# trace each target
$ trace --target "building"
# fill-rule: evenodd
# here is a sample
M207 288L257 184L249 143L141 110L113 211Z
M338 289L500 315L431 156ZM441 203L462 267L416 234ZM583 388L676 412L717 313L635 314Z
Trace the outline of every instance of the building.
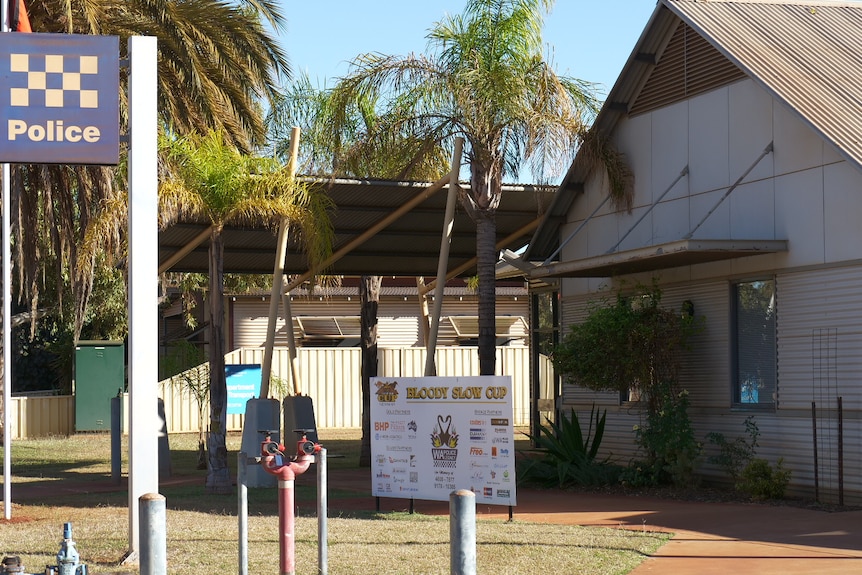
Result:
M688 301L706 322L684 361L681 381L690 394L690 414L699 439L714 431L731 438L745 435L744 420L753 415L761 433L757 455L774 463L780 458L792 473L790 491L814 495L815 476L821 500L836 500L842 490L848 501L862 501L862 257L862 80L862 3L759 0L660 0L596 120L596 126L625 154L634 176L634 205L630 212L609 207L605 178L585 175L573 164L523 258L542 263L528 273L533 286L560 293L562 331L585 315L587 304L606 292L656 280L663 293L662 306L677 309ZM561 403L587 415L594 400L609 411L603 448L623 464L635 456L633 426L641 423L641 411L615 394L591 392L570 384L563 385ZM702 460L699 470L707 477L720 477L720 470ZM759 302L755 322L745 313L751 299Z

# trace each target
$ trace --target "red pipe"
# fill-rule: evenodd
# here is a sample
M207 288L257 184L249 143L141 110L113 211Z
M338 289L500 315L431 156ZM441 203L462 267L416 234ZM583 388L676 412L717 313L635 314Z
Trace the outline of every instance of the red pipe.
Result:
M295 575L295 544L294 487L295 477L307 471L314 457L303 453L297 454L296 459L287 463L281 463L277 460L284 458L271 454L265 447L271 442L267 440L262 445L262 455L261 464L266 472L276 476L278 480L279 523L280 575ZM283 453L284 445L278 445L279 451Z

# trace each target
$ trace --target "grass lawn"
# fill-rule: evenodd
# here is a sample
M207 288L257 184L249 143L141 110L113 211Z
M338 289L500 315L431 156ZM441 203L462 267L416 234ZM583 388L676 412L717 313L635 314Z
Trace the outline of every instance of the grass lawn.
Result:
M75 481L110 481L110 437L106 434L82 434L67 438L15 441L12 446L12 497L15 502L11 522L0 518L0 557L19 555L28 573L43 572L45 565L55 565L64 522L71 521L78 549L91 574L135 572L118 564L128 549L127 492L93 493L43 500L17 500L14 489L30 481L50 484ZM666 534L608 529L512 522L480 518L477 523L477 564L479 573L605 574L626 574L669 539ZM330 490L328 534L330 575L449 574L449 518L405 513L337 512L337 497L344 495ZM167 500L168 572L174 575L195 575L218 572L237 573L237 495L215 496L206 493L203 486L206 472L195 470L197 435L183 434L169 437L173 475L200 477L200 482L161 488ZM248 489L249 574L278 573L278 545L277 490L273 488ZM317 572L317 518L303 509L296 521L296 551L297 573ZM320 430L320 437L330 455L341 455L328 460L329 468L358 467L358 432L354 430ZM234 468L241 437L235 433L228 437L229 461ZM315 500L313 485L299 485L296 499ZM123 446L125 472L127 448Z

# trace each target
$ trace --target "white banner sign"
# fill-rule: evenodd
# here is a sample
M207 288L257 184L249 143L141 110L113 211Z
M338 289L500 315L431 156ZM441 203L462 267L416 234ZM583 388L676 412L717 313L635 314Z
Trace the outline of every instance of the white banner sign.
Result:
M516 506L514 437L513 432L513 407L510 377L478 376L474 377L442 377L372 378L371 422L372 476L372 495L380 497L409 498L446 501L453 490L467 489L475 493L477 503Z

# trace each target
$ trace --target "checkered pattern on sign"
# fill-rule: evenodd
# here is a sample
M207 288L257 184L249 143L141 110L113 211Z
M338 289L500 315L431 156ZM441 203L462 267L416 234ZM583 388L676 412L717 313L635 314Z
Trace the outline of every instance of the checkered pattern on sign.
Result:
M98 56L40 55L17 54L12 53L10 65L13 78L26 79L26 87L10 87L10 106L27 107L67 108L71 107L88 108L98 108L98 90L85 88L88 76L95 78L98 71Z

